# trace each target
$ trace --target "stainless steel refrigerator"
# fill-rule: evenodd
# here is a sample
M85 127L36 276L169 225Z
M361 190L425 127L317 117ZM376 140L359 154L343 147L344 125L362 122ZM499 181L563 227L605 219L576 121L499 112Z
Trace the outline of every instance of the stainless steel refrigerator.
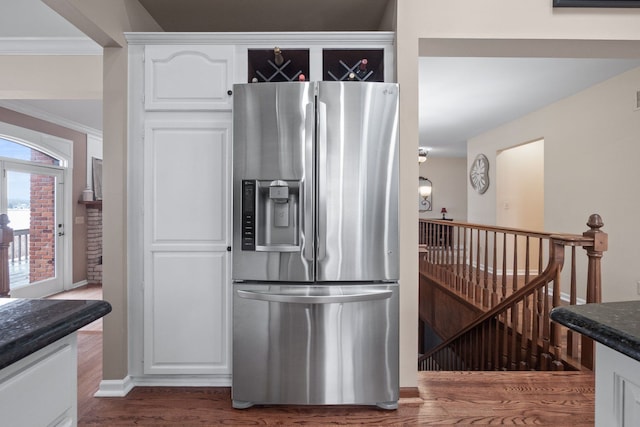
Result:
M232 252L233 304L233 366L232 395L234 408L245 408L257 404L355 404L376 405L386 409L398 408L398 290L399 264L398 241L398 85L389 83L329 82L235 84L233 119L233 241Z

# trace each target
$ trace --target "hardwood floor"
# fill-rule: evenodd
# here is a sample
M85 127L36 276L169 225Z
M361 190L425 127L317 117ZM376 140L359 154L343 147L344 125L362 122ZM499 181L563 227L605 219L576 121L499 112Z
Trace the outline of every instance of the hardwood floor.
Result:
M386 411L371 407L351 406L259 406L244 410L235 410L231 407L230 388L192 387L169 388L163 387L137 387L124 398L93 398L102 377L102 324L94 322L78 332L78 426L189 426L278 424L283 425L399 425L403 426L465 424L490 425L488 424L567 426L594 426L594 377L592 372L418 372L419 397L402 399L397 411ZM71 299L102 299L101 286L89 285L52 297Z
M283 425L437 425L460 424L532 424L554 426L594 426L594 377L592 373L574 372L418 372L420 398L401 399L398 411L386 411L375 408L352 406L312 407L302 406L259 406L244 410L232 410L229 388L195 387L191 388L137 387L124 398L92 398L101 380L102 353L102 340L100 332L78 332L79 357L78 398L79 426L188 426L276 424Z

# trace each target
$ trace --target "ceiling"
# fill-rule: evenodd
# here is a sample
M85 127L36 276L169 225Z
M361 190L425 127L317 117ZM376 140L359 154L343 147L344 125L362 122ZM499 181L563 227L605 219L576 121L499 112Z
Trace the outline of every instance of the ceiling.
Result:
M420 59L420 145L430 148L430 156L461 157L466 156L466 140L640 65L640 60L618 59L424 57ZM394 0L286 0L270 1L256 0L138 0L165 31L357 31L390 30L389 9ZM0 0L0 37L85 37L82 33L39 0ZM101 131L101 100L15 100L11 105L37 116L55 117Z
M279 0L275 1L253 0L180 0L178 8L175 0L137 0L166 32L226 32L230 31L247 32L302 31L361 31L392 30L390 24L386 27L385 16L387 9L396 3L392 0Z

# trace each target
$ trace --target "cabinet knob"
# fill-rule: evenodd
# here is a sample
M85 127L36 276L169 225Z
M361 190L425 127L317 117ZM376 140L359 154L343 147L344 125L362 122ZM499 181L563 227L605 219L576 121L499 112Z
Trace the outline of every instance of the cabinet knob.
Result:
M228 90L227 93L230 97L233 93L232 90Z

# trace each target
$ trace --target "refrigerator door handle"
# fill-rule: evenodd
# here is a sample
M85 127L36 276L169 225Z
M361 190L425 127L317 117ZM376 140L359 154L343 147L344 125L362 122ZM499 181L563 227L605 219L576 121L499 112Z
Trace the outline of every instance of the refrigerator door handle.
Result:
M273 293L256 291L238 290L235 293L242 298L270 302L286 303L309 304L325 304L342 303L359 302L388 299L391 298L393 292L390 290L378 291L369 291L351 294L335 295L306 295L282 293Z
M315 211L315 205L314 196L315 192L314 165L314 160L315 156L314 149L315 108L313 103L307 103L306 108L305 133L306 138L305 143L305 161L304 159L305 174L304 178L305 182L303 194L304 199L301 208L303 212L303 223L304 242L303 257L308 261L314 261L315 255L314 220L313 212ZM316 274L312 272L312 275Z
M327 181L328 177L327 164L327 108L325 102L317 101L317 112L318 116L317 133L317 140L318 172L317 177L318 181L317 190L317 219L318 223L316 240L317 244L317 261L323 260L326 256L327 222L327 214L326 197L323 192L328 188Z

